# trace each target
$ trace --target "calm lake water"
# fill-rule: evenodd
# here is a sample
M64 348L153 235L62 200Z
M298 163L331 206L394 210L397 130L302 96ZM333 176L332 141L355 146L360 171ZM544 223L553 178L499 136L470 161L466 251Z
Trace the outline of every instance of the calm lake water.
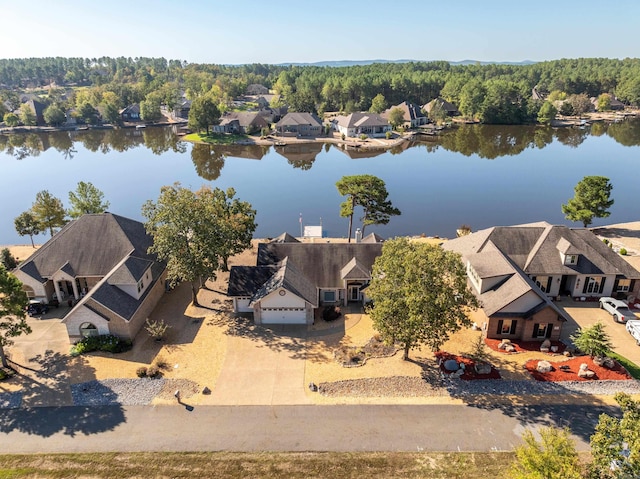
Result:
M148 199L156 200L161 186L178 182L195 190L204 184L222 188L234 187L239 198L250 202L258 212L256 237L276 236L285 231L297 236L300 232L299 218L301 213L305 225L323 225L326 236L347 236L348 220L339 216L340 197L334 185L343 175L372 174L385 180L391 201L403 212L387 225L368 227L366 233L374 231L383 236L426 234L453 237L457 227L466 222L475 230L495 225L507 225L545 220L551 223L581 226L565 220L560 208L573 194L574 185L585 175L608 176L613 184L611 217L594 221L598 225L638 220L638 174L640 162L640 120L607 125L598 123L586 128L550 128L467 125L422 142L412 143L393 151L370 153L368 158L363 151L346 152L334 146L315 144L285 148L193 145L180 141L171 128L147 128L143 130L104 130L4 136L0 135L0 244L28 243L30 238L17 236L12 220L31 206L37 192L46 188L68 206L68 192L75 189L78 181L89 181L103 191L113 213L141 220L141 205ZM35 240L45 242L49 235L40 235Z

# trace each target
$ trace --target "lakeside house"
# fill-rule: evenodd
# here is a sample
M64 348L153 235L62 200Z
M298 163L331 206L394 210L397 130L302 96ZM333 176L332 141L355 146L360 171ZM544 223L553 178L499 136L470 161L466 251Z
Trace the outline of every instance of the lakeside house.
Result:
M425 104L422 108L424 112L428 115L434 107L440 108L447 114L445 115L452 117L461 115L456 106L440 97L438 97Z
M257 112L249 112L241 111L239 112L229 112L224 114L221 119L219 125L214 125L213 130L214 132L225 133L234 133L238 132L244 134L251 134L256 132L260 132L263 128L268 128L269 124L265 118Z
M402 126L406 128L414 128L428 123L428 118L422 111L419 105L406 101L391 107L381 114L382 117L388 120L391 111L397 108L402 110L404 122Z
M354 112L347 116L339 115L332 119L332 125L334 130L348 137L358 137L363 134L373 138L378 138L385 137L386 133L391 131L392 127L385 118L378 114L365 112Z
M259 244L256 266L232 266L227 295L233 298L234 313L252 313L255 324L313 324L317 308L355 304L362 305L366 298L364 290L371 280L371 272L374 260L382 252L382 243L379 236L370 235L358 243L303 243L286 233L268 243Z
M582 301L595 300L604 296L626 297L630 295L637 296L640 285L640 273L587 229L554 225L544 222L530 224L489 228L445 242L442 248L460 253L466 266L469 282L488 319L484 334L489 338L530 340L559 339L566 315L553 303L561 297Z
M246 93L248 95L264 95L269 93L269 89L263 85L259 84L251 84L247 86Z
M55 298L63 305L67 302L73 306L63 320L70 339L74 341L86 336L101 334L113 334L125 339L133 339L165 291L166 266L147 252L152 242L142 223L110 213L88 214L70 222L14 270L14 274L22 283L29 298L47 303Z
M122 121L127 122L135 122L140 121L141 117L140 116L140 107L138 103L130 105L123 109L119 111L120 116Z
M289 112L275 125L276 133L281 136L315 137L320 136L323 131L322 121L314 114L305 112Z

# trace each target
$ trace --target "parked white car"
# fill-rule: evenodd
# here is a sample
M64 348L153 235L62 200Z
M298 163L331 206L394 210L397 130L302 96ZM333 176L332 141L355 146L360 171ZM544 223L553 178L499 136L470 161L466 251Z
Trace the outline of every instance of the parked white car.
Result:
M604 309L610 313L615 321L621 323L625 323L629 320L635 320L638 318L630 310L627 305L627 304L622 301L609 297L601 297L599 300L600 307Z
M632 336L636 341L636 345L637 343L640 347L640 320L629 320L626 324L626 329Z

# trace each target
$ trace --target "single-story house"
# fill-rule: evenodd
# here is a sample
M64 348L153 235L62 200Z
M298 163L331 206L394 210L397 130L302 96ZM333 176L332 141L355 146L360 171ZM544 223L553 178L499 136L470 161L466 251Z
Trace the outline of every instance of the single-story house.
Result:
M264 128L269 128L269 123L257 112L228 112L221 119L221 124L223 120L230 122L237 119L238 125L238 132L245 134L252 134L260 131Z
M610 104L609 109L613 111L621 111L625 109L625 105L614 96L610 94L606 94L610 97ZM598 106L598 97L591 97L590 100L592 107L594 111L598 111L597 104Z
M347 137L358 137L363 134L374 138L385 137L386 133L392 130L391 126L386 119L380 115L375 113L359 112L354 112L347 116L339 115L332 120L333 129Z
M44 118L43 113L47 106L43 103L32 98L22 102L27 105L28 105L31 110L35 116L36 120L36 125L41 126L46 124ZM19 109L13 112L19 116L20 112Z
M321 135L323 131L322 121L317 116L310 113L302 112L290 112L285 115L275 126L277 134L283 136L298 136L313 137Z
M490 228L443 243L443 248L460 253L466 265L469 282L489 320L485 330L487 337L528 340L559 339L563 322L567 319L564 313L552 302L562 295L580 300L596 299L603 296L625 297L630 294L637 296L640 283L640 273L587 229L553 225L543 222L523 225Z
M166 266L147 252L153 240L146 232L143 223L110 213L88 214L68 223L45 244L14 270L14 274L23 284L28 296L32 299L48 302L55 298L63 304L69 300L73 307L63 320L71 341L80 339L85 336L100 334L113 334L132 341L165 291Z
M177 104L171 114L172 119L188 119L189 114L192 102L186 98L182 98Z
M120 111L119 113L122 121L128 121L126 122L136 121L140 121L140 107L137 103L128 106Z
M233 298L234 311L240 313L253 313L255 324L312 324L316 308L354 303L362 304L366 299L364 290L371 280L371 272L375 258L381 254L382 246L379 237L367 238L358 243L303 243L286 233L271 241L259 244L256 266L232 266L227 295Z
M388 120L391 110L398 108L402 110L404 121L403 126L410 128L417 127L428 123L428 118L422 111L419 105L406 101L391 107L381 114L382 117Z
M240 124L238 118L232 118L228 116L223 116L218 124L212 126L212 131L216 133L238 133L240 130Z
M432 108L437 105L440 108L445 112L447 116L456 116L461 115L456 106L440 97L438 97L427 103L422 107L423 111L427 113L427 115L430 113Z

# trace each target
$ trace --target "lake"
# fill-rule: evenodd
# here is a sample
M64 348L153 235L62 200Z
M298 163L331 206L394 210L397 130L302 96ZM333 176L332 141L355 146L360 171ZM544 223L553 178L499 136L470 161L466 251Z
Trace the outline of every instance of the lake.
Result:
M0 170L3 184L0 190L0 244L27 244L30 238L17 236L12 219L31 207L37 192L46 188L68 207L68 194L81 181L90 182L103 191L113 213L141 220L141 205L147 200L157 200L161 186L178 182L195 190L203 185L236 189L237 197L250 202L257 211L256 237L274 237L285 231L300 236L300 214L305 225L322 225L326 236L347 237L348 220L339 216L340 197L334 185L343 175L372 174L385 180L391 202L403 212L386 226L369 226L364 233L375 232L384 237L403 235L455 236L455 230L462 224L470 225L473 231L495 225L507 225L545 220L551 223L582 226L565 220L560 206L573 196L574 185L587 174L609 176L615 201L609 218L596 219L593 226L638 220L638 191L636 187L640 148L640 120L629 120L613 124L595 123L589 127L556 129L526 126L466 125L387 152L345 151L333 145L311 144L282 147L193 145L180 140L171 127L0 135ZM41 243L48 239L48 234L35 237Z

